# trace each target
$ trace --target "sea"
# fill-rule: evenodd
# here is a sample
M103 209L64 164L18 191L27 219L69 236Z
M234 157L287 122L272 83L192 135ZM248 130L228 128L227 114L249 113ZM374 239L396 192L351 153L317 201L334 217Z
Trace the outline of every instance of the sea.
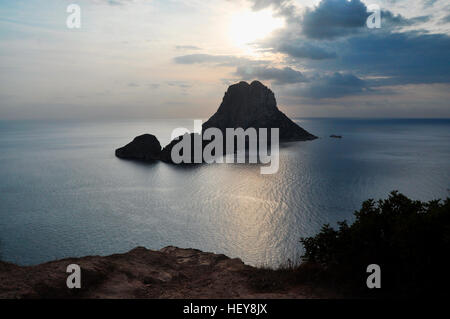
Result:
M275 267L300 261L303 249L299 239L317 234L325 223L335 226L339 220L354 221L354 211L359 209L364 200L386 198L392 190L397 190L411 198L425 201L450 197L450 119L325 119L297 118L298 124L320 138L312 141L281 144L279 170L275 175L261 175L260 164L216 164L181 167L160 162L144 163L118 159L114 154L115 149L129 143L135 136L147 133L155 134L163 145L168 144L173 129L183 127L192 129L195 123L190 119L179 119L106 122L74 121L0 121L0 259L22 265L31 265L68 257L122 253L140 245L156 251L169 245L224 254L255 266ZM331 134L342 135L341 139L330 138Z

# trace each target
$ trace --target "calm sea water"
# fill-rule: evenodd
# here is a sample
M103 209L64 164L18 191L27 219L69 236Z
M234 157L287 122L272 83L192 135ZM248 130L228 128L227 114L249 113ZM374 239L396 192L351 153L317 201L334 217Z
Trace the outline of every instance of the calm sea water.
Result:
M342 219L352 220L353 213L366 198L385 198L390 191L396 189L415 199L428 200L450 196L450 120L360 120L338 119L297 119L300 125L321 138L310 142L289 143L280 149L280 171L274 175L261 175L258 165L219 164L182 168L161 163L146 164L116 159L114 149L127 143L135 136L148 132L156 135L163 144L168 143L173 127L193 128L192 120L163 120L142 122L101 123L49 122L0 122L0 251L3 260L29 265L70 256L104 255L126 251L139 245L156 250L169 245L195 248L239 257L248 264L276 266L289 260L297 260L303 251L298 239L317 233L323 223L333 224ZM344 135L342 140L328 138L330 134Z

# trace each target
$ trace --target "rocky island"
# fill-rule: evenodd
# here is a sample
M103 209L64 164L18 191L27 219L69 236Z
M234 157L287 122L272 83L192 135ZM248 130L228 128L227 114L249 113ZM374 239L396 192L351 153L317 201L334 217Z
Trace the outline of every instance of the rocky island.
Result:
M145 134L135 138L134 140L125 146L116 150L115 153L117 157L127 159L131 159L147 161L160 160L161 147L160 143L157 138L153 135L149 134Z
M222 102L217 111L208 121L203 124L202 131L212 128L216 128L225 134L226 128L241 128L245 130L249 128L260 129L264 128L268 129L279 128L279 134L280 142L306 141L318 138L296 124L278 109L274 93L267 87L258 81L254 81L250 84L243 81L229 87L224 96ZM130 159L146 161L160 160L171 163L171 150L181 139L181 137L175 139L162 149L159 142L155 136L150 134L146 134L137 137L130 143L123 147L116 150L116 156L123 159ZM201 138L200 134L191 133L190 139Z
M246 129L251 127L256 129L263 128L280 128L280 142L303 141L312 140L318 138L299 126L291 120L282 112L278 108L274 93L267 87L258 81L254 81L250 84L243 81L229 87L218 110L207 122L203 124L203 130L213 127L218 128L225 133L225 128L241 128Z

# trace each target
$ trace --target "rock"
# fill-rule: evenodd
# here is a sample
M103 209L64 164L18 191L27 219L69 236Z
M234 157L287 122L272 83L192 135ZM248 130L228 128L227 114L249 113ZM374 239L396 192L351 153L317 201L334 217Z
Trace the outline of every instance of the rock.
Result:
M218 128L225 133L226 128L241 128L246 129L252 127L256 129L263 128L280 128L280 141L304 141L318 138L297 125L278 109L276 100L273 92L259 81L255 81L250 84L246 82L242 82L230 86L224 96L221 105L217 111L207 122L203 124L203 130L213 127Z
M241 128L245 130L249 128L253 128L257 129L263 128L268 130L267 138L270 139L270 128L279 128L279 136L281 142L312 140L318 138L296 124L278 109L276 100L273 92L259 81L255 81L250 84L246 82L241 82L230 86L224 96L221 104L218 110L208 121L203 124L202 129L204 131L209 128L217 128L221 130L223 134L224 152L226 143L225 138L227 128ZM176 138L161 150L160 142L152 135L147 134L137 137L134 141L122 148L116 150L116 156L123 158L143 160L161 160L168 163L173 163L171 153L174 146L181 141L181 137ZM203 161L195 161L194 156L194 139L199 139L202 144L201 151L208 142L200 140L202 135L191 133L191 159L190 163L198 164Z
M115 153L117 157L125 159L133 159L137 160L148 161L159 160L161 152L161 147L160 143L157 138L153 135L149 134L145 134L135 138L134 140L125 146L116 150Z
M20 266L0 261L0 299L55 299L70 298L97 299L101 298L122 299L165 298L188 299L211 298L217 299L244 298L258 299L269 298L303 298L336 297L330 294L317 295L311 292L311 288L301 284L293 286L291 277L280 283L280 276L274 271L260 269L245 265L239 258L231 259L225 255L206 252L194 249L184 249L170 246L157 251L149 250L143 247L138 247L126 253L107 256L90 256L57 260L33 266ZM66 285L67 276L66 267L71 264L78 264L81 269L81 289L68 289ZM262 291L255 287L254 283L263 280L277 281L285 290L279 291Z
M161 152L160 156L160 160L161 160L167 163L173 163L171 154L173 147L177 144L182 140L183 136L181 136L173 140L166 146L165 146ZM199 143L197 144L200 145L200 149L203 153L203 142L200 134L192 133L188 135L190 135L191 147L190 163L193 164L200 164L202 161L202 159L200 163L196 163L195 160L195 151L194 147L195 143ZM182 151L180 155L184 155L182 153Z

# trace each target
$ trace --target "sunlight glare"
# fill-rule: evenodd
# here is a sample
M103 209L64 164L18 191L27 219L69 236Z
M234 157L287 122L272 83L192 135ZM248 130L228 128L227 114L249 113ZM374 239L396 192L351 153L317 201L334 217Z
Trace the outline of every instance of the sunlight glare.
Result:
M282 18L274 17L272 11L268 9L255 12L248 10L234 14L231 19L230 30L230 36L232 40L237 46L242 47L254 41L259 40L269 35L273 31L284 26L284 21Z

